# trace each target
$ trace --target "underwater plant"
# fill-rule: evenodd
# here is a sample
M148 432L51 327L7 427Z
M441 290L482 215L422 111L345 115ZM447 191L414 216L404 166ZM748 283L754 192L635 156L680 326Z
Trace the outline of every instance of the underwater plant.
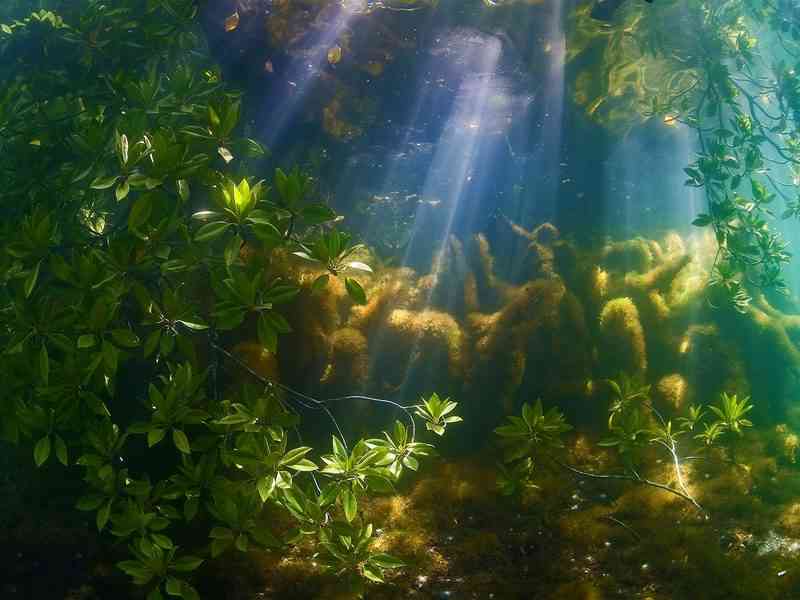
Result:
M0 225L0 372L6 384L0 394L0 438L29 449L36 467L82 469L84 490L76 508L93 513L96 526L130 548L130 557L117 565L154 600L168 596L198 598L190 576L209 557L256 547L278 551L309 543L333 571L376 582L401 562L372 549L373 527L362 519L359 505L364 496L390 490L405 468L415 470L432 448L417 440L412 407L371 397L405 413L410 425L396 425L386 444L359 440L350 447L326 403L293 390L276 373L266 374L236 352L236 343L255 337L265 357L274 359L291 328L284 314L300 293L286 260L292 253L321 262L331 278L349 269L369 273L369 265L348 259L358 246L334 227L339 217L316 197L313 182L298 170L275 170L271 183L251 176L266 149L247 135L240 94L226 86L200 41L195 0L53 2L50 8L0 25L0 75L6 84L0 94L0 171L3 219ZM329 416L334 433L332 453L320 456L300 439L303 410ZM454 423L456 402L424 398L418 414L429 429L441 434L445 423ZM292 526L279 529L257 519L266 508L286 516ZM344 280L351 301L365 303L365 291L354 278Z
M540 399L532 406L526 402L522 408L522 416L509 416L508 423L495 429L503 454L503 464L499 466L498 487L504 495L512 495L533 484L532 479L534 461L538 460L585 478L625 480L660 489L676 495L702 511L702 507L691 494L682 471L682 466L687 457L679 447L681 437L701 441L706 448L720 444L723 433L730 432L741 436L743 428L753 425L745 416L753 407L748 398L738 399L736 395L721 393L720 406L690 406L687 414L676 419L675 424L660 413L649 399L650 387L622 373L617 380L606 380L611 392L608 413L607 434L597 445L615 449L620 459L623 472L607 473L594 473L570 464L555 452L565 446L561 436L572 429L558 408L553 407L545 412ZM675 485L652 480L643 474L647 468L645 450L655 448L667 451L674 468ZM691 437L690 432L698 430L701 423L705 429ZM713 420L705 420L709 413L717 417Z
M455 423L462 421L461 417L452 414L458 404L448 398L442 399L434 392L428 399L424 400L422 405L416 408L416 414L425 420L426 428L439 436L443 435L448 424Z
M717 415L719 424L727 430L738 435L742 435L744 427L752 427L752 422L744 416L753 409L753 405L749 401L749 396L739 400L736 394L730 395L723 391L721 395L719 407L713 405L709 407L712 412Z

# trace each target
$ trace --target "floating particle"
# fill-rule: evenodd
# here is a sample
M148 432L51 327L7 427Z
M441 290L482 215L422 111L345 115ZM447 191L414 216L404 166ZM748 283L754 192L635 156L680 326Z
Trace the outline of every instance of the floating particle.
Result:
M274 66L271 60L267 60L264 64L264 71L270 73L270 74L274 73Z
M237 29L240 22L240 18L238 10L225 19L224 24L224 28L226 32L231 32Z
M220 155L226 163L226 164L231 162L234 158L233 154L226 148L221 145L218 149L219 156Z
M371 76L376 77L380 76L384 70L384 64L378 61L369 61L364 68Z
M341 61L342 57L342 48L337 45L332 47L328 51L327 56L328 62L332 65L336 65Z

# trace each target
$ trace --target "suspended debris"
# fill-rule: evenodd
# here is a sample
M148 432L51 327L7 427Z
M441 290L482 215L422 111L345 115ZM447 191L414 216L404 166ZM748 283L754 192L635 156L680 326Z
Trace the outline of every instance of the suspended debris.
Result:
M342 48L337 45L332 47L328 51L327 56L328 62L332 65L336 65L341 61L342 57Z
M383 73L384 69L384 65L381 61L370 60L363 69L369 74L374 77L379 77Z
M224 146L219 146L218 151L219 155L222 157L226 164L231 162L234 158L233 154Z
M224 26L225 32L231 32L237 29L240 22L240 18L238 10L225 19Z

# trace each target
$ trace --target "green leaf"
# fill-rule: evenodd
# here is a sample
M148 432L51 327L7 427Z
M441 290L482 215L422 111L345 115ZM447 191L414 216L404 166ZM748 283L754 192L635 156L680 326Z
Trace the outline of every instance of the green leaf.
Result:
M340 493L340 498L345 517L348 522L352 522L356 516L357 512L357 500L355 495L349 488L343 488Z
M190 188L188 182L184 179L179 179L176 183L178 194L181 200L185 202L189 199L190 195Z
M130 185L127 180L123 180L115 189L115 197L118 202L123 200L129 195L130 189Z
M312 294L319 294L327 287L330 277L328 274L324 274L317 277L312 284L311 288Z
M199 498L195 497L190 497L192 498L187 498L184 504L184 519L188 522L193 520L196 515L198 511L199 505Z
M65 443L62 437L56 434L54 437L54 443L56 456L60 463L64 466L68 466L68 457L67 448Z
M139 197L132 205L128 218L128 226L129 230L134 231L138 229L147 222L152 212L153 200L151 194L146 194Z
M181 580L171 577L167 577L165 587L167 594L180 597L182 594L182 584Z
M363 305L367 304L367 299L366 294L363 288L355 279L349 278L345 278L345 284L347 292L351 299L358 304Z
M34 448L34 458L36 466L39 467L45 463L50 456L51 448L51 441L49 436L43 436L36 444Z
M156 533L152 533L151 537L154 543L159 547L163 549L168 550L172 549L174 545L172 541L168 536L161 534Z
M283 466L286 465L290 465L302 459L307 454L311 451L310 447L300 446L302 447L297 447L286 452L284 456L280 459L279 465Z
M241 237L237 235L233 235L226 245L224 252L224 259L226 266L230 267L238 259L243 242Z
M332 444L334 456L338 459L342 461L346 461L348 457L345 447L340 439L336 436L332 436Z
M222 539L214 539L211 543L210 548L212 559L218 556L228 549L232 543L232 540Z
M175 345L176 336L165 334L160 337L159 349L162 356L168 356L172 351Z
M189 441L186 435L182 430L178 429L172 429L172 436L175 447L181 452L185 454L190 454L191 452Z
M429 422L426 422L426 428L436 434L442 436L445 432L445 427L441 425Z
M408 455L403 458L403 465L408 468L414 471L417 471L419 467L419 461L412 456Z
M194 331L202 331L208 329L208 325L198 322L189 321L183 320L177 320L176 322Z
M206 242L214 239L222 235L226 231L229 226L229 223L219 221L208 223L199 228L195 235L195 241L200 242Z
M365 577L370 580L377 583L383 583L384 580L380 571L377 567L372 566L368 564L364 564L362 568L362 572Z
M292 469L301 472L307 472L314 471L318 469L318 467L315 463L308 459L303 459L288 466Z
M401 568L405 566L405 563L401 560L388 554L382 553L370 555L369 561L381 568L388 569Z
M78 337L77 343L77 349L85 349L93 347L96 343L96 337L92 334L85 334Z
M36 264L34 268L29 272L25 280L24 285L24 293L26 298L30 297L31 294L37 282L39 275L42 260L39 260Z
M76 505L76 509L83 511L92 511L97 509L104 501L105 497L98 494L90 494L79 499Z
M243 153L249 158L259 158L266 155L266 149L258 142L250 138L245 138L241 144Z
M278 339L278 333L276 330L265 317L263 313L259 315L257 326L257 331L259 342L268 350L274 354L277 353Z
M200 600L200 597L197 591L188 583L184 581L181 586L181 593L184 600Z
M133 332L127 329L116 329L111 331L111 335L114 342L119 346L130 348L138 346L140 342L139 337Z
M271 327L275 329L277 333L282 334L290 333L292 329L289 323L285 317L279 313L272 311L262 312L263 317L268 321Z
M754 200L760 201L764 200L768 195L767 189L761 182L751 179L751 189Z
M150 333L147 338L144 345L143 351L144 357L149 357L158 348L161 336L161 330L157 329Z
M153 428L148 431L147 435L147 439L148 447L151 447L159 443L164 437L166 433L166 430L162 428Z
M145 564L139 561L131 560L117 562L117 567L124 572L134 578L134 581L139 584L145 584L153 578L154 574L152 570Z
M300 290L299 288L293 285L284 285L281 284L270 287L269 289L265 294L264 301L274 304L280 304L288 302L295 298L299 294Z
M161 592L159 587L154 587L148 594L146 598L146 600L163 600L163 596Z
M90 185L91 189L102 190L109 189L116 183L120 176L111 176L109 177L98 177L94 179Z
M98 531L102 531L109 520L112 502L113 501L109 500L98 510L96 517L96 524Z
M116 371L118 363L118 352L117 348L104 339L101 346L103 359L107 369L112 374Z
M334 220L337 215L331 208L324 204L318 203L305 206L300 212L301 218L309 225L317 225Z
M347 263L347 266L352 269L358 270L371 273L373 272L371 267L365 263L358 261L354 261Z
M262 502L266 502L272 494L274 490L275 486L275 481L274 477L268 476L260 478L257 482L257 490Z
M211 529L209 536L214 539L232 540L234 537L234 533L231 529L223 527L215 527Z
M49 357L46 345L42 344L39 355L39 369L41 378L45 386L49 385L50 363Z
M257 238L264 242L273 246L277 246L283 242L283 236L276 226L272 222L255 221L254 217L249 217L248 221L252 222L252 226L253 232Z

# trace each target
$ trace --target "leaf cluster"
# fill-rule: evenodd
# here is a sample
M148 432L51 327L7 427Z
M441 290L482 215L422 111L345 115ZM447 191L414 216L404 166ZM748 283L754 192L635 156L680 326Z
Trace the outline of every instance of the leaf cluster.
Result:
M355 270L369 276L364 249L336 227L340 219L317 195L313 180L298 170L276 170L268 181L251 177L266 150L249 135L240 93L226 86L204 47L194 0L121 0L112 3L50 1L44 10L26 14L21 2L0 6L0 134L0 349L1 353L0 439L29 448L36 467L80 469L86 485L76 508L93 513L96 526L130 548L131 558L118 564L154 600L167 596L197 598L190 575L208 557L258 547L283 552L305 538L336 566L375 582L399 561L372 551L373 527L360 521L359 499L386 490L433 451L399 423L381 438L357 441L349 451L344 439L334 438L332 453L320 455L294 437L301 424L286 388L253 375L227 346L253 330L265 353L279 353L281 337L292 332L287 314L300 293L299 283L284 266L292 252L320 264L330 278ZM258 519L265 507L283 512L295 526L288 532L273 531ZM433 403L424 419L442 433L456 403ZM367 302L362 284L347 276L345 284L354 302ZM186 532L188 523L208 529L207 543L199 545ZM243 368L227 380L222 358ZM144 447L146 458L132 460ZM158 463L159 477L148 471Z

